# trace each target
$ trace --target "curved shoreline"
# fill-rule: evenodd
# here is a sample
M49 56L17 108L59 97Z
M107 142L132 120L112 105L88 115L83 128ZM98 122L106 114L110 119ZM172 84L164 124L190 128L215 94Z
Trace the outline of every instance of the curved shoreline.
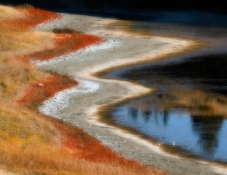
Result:
M118 33L117 35L109 31L105 33L105 26L98 22L107 20L101 18L78 15L64 15L63 19L59 21L55 21L47 25L46 30L51 29L52 26L68 27L88 33L98 35L110 41L110 47L99 46L92 46L86 49L88 52L82 50L73 54L66 55L48 62L38 63L38 66L42 69L55 71L61 74L66 74L75 78L81 82L92 82L97 87L90 91L86 83L79 85L82 91L72 90L64 91L59 93L52 99L47 100L40 109L43 113L55 117L60 118L74 125L82 128L96 138L116 151L120 152L124 156L139 161L143 163L169 172L173 174L185 173L187 167L189 167L188 174L194 174L198 173L207 174L213 174L212 170L207 167L211 165L197 161L194 165L192 160L186 160L176 156L168 155L161 151L159 147L151 144L129 133L102 123L97 122L99 109L105 105L111 104L149 93L153 90L148 88L128 82L113 80L101 79L96 76L97 72L103 71L109 68L124 66L132 64L136 64L161 58L184 51L194 44L193 42L184 40L158 37L150 37L150 38L139 36L135 38ZM80 21L79 24L71 23L72 20ZM66 103L66 98L68 106L61 106ZM59 106L59 96L62 100ZM89 28L87 28L87 24L92 24ZM50 110L52 107L55 111ZM100 34L100 27L102 29ZM62 95L63 92L66 96ZM74 93L76 91L79 93Z

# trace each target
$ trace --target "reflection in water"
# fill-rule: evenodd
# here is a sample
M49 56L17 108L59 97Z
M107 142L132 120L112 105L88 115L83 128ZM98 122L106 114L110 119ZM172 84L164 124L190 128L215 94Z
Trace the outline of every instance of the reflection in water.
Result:
M106 77L137 81L135 82L149 86L154 87L158 90L149 96L130 101L127 103L116 107L112 114L117 124L134 129L141 133L158 141L162 141L165 144L171 146L175 145L189 152L208 160L221 161L227 163L227 64L227 56L226 52L227 40L227 20L226 15L197 12L180 12L156 12L152 13L152 18L135 23L111 23L109 30L117 30L122 29L128 32L138 32L138 34L168 36L187 38L208 42L208 46L197 51L181 55L173 60L169 59L164 61L160 61L149 65L145 65L113 71Z
M168 122L168 111L164 111L163 120L164 125L167 126Z
M214 117L210 118L198 116L192 116L188 113L183 111L178 110L160 111L153 111L153 112L132 107L129 103L116 108L118 109L112 114L116 118L116 122L121 125L135 129L141 133L154 139L161 141L170 146L178 146L182 148L187 151L206 159L218 161L227 162L227 148L226 136L227 126L227 121L222 117Z
M131 116L133 117L131 118L135 120L137 118L138 114L138 109L132 108L129 110Z
M192 119L192 126L193 130L199 137L199 141L198 141L201 146L206 154L208 155L206 156L213 156L218 146L219 141L218 140L219 136L218 135L222 126L222 125L224 118L219 116L210 118L204 117L206 118L199 116L193 116Z
M123 72L120 76L122 78L136 81L147 86L155 87L158 89L154 94L135 100L133 100L123 105L117 107L113 114L117 123L126 127L133 128L143 134L171 146L175 145L181 148L205 159L224 162L227 162L227 83L227 71L227 55L215 55L205 57L193 58L180 62L174 62L171 64L163 64L157 65L153 64L139 68Z

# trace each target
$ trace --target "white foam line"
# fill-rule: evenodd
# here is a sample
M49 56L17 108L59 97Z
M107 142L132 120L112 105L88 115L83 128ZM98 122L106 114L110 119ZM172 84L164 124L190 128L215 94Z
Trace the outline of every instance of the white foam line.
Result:
M72 53L58 57L55 58L47 61L35 61L34 63L38 66L50 64L60 63L58 62L73 60L71 59L78 61L84 61L88 59L92 59L93 57L89 54L92 54L99 53L99 52L112 49L114 47L120 46L120 44L119 40L108 40L99 44L89 46L85 48L84 48Z
M68 89L65 90L58 93L53 97L45 101L39 108L40 112L44 113L43 114L55 117L57 117L57 114L63 109L68 106L69 102L72 97L74 97L89 93L92 93L96 91L100 88L100 84L92 81L87 80L83 80L77 79L78 82L79 80L79 85L75 87Z

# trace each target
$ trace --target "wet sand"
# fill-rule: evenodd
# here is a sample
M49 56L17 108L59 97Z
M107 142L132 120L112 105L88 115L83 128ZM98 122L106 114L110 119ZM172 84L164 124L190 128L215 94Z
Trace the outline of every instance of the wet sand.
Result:
M136 34L116 29L111 30L105 26L113 20L99 17L94 17L79 15L71 15L63 14L63 18L37 27L38 30L50 30L54 28L69 28L91 34L97 35L105 39L105 42L99 44L99 45L87 47L86 49L45 62L38 62L36 63L40 69L53 71L70 76L79 81L79 86L59 93L53 98L48 100L40 107L40 111L47 115L58 118L84 129L88 133L99 140L103 143L127 158L135 160L143 164L157 168L168 172L173 175L178 174L187 174L191 175L198 174L206 175L223 174L227 174L227 169L215 165L210 163L186 158L182 158L163 152L160 144L153 144L143 139L124 130L99 122L99 110L112 104L150 93L154 90L152 89L128 82L116 80L101 79L95 76L98 72L116 68L132 64L138 64L147 61L155 61L164 57L181 52L187 51L196 45L195 41L172 38L159 37Z

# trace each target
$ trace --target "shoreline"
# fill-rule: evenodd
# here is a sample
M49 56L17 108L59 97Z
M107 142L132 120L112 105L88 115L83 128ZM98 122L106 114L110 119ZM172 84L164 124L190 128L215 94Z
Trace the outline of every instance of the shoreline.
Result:
M97 123L99 109L106 105L115 103L139 96L143 94L151 93L152 89L147 88L133 83L116 80L112 80L102 79L97 77L98 72L107 70L108 68L124 66L132 64L136 64L152 60L156 61L164 56L168 56L171 54L176 54L182 51L183 52L188 49L190 42L185 40L167 38L163 37L149 37L138 36L135 38L128 36L111 33L109 31L105 33L105 29L100 32L99 27L106 28L98 22L103 21L109 21L98 17L92 17L80 15L64 15L63 20L50 22L45 28L45 25L39 25L47 30L51 29L51 24L55 27L58 25L63 28L67 26L77 30L80 30L86 33L97 35L111 42L110 47L105 47L105 42L98 50L96 45L88 47L87 52L81 51L58 58L48 62L37 63L38 67L45 70L50 70L76 78L80 82L88 82L79 86L80 92L75 94L76 88L75 91L71 89L58 93L55 97L44 102L44 106L39 109L47 115L59 118L83 129L88 133L127 158L136 160L142 163L174 174L185 173L187 167L194 169L187 172L191 174L201 173L206 174L213 173L211 169L209 173L208 164L192 160L184 160L177 156L168 155L162 151L157 145L152 145L137 137L126 132L122 132L119 128L112 127L102 123ZM68 106L61 108L67 97ZM89 82L93 84L94 89L89 91ZM81 22L81 24L71 23L72 20ZM46 110L42 111L45 107L45 104L50 104ZM57 97L60 93L61 100ZM91 24L89 28L85 27L89 24ZM71 93L69 98L69 93Z

